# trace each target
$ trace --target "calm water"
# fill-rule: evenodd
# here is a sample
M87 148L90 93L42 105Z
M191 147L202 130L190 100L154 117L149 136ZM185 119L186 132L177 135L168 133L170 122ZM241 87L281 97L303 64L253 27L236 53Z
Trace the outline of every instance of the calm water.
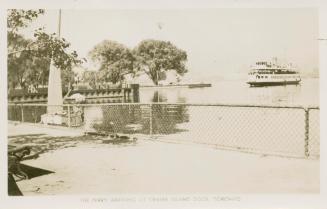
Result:
M242 80L223 81L219 81L212 83L212 87L204 88L170 87L152 88L140 88L140 102L169 102L173 103L177 102L188 103L230 103L253 104L269 104L302 105L319 105L319 79L303 79L300 85L273 86L265 87L251 87Z
M176 140L194 141L209 144L255 150L266 153L280 153L289 155L302 156L304 152L305 116L303 109L287 109L240 107L197 106L152 104L154 105L98 106L83 107L85 130L93 130L106 132L156 134ZM140 103L158 102L179 103L219 103L295 105L319 105L319 79L304 79L300 85L277 86L269 87L250 87L243 81L223 81L212 83L212 87L204 88L144 88L140 89ZM319 156L319 110L310 110L309 154ZM24 121L39 123L42 115L46 113L46 107L24 107ZM9 120L21 120L21 110L19 106L9 108Z
M265 153L277 153L295 156L303 156L304 150L305 123L304 112L302 109L289 109L257 108L209 107L181 106L183 109L176 109L174 114L181 120L177 120L165 112L153 109L153 118L158 120L154 120L155 127L153 133L168 135L168 139L192 141L229 147L254 150ZM248 104L291 105L308 105L319 106L319 79L304 79L300 85L272 86L268 87L250 87L243 81L221 81L212 83L212 87L191 89L189 88L142 88L140 92L140 102L197 103L225 103ZM311 110L309 124L310 129L309 136L309 152L311 156L319 156L319 110ZM165 127L168 123L170 126L168 130L155 128L158 127ZM161 106L162 110L167 107Z
M300 85L273 86L267 87L250 87L243 80L221 81L212 83L212 87L202 88L173 87L149 88L140 88L140 103L158 102L179 103L225 103L248 104L291 105L310 105L319 106L319 79L304 79ZM26 122L39 122L42 114L46 113L46 107L24 107L24 117ZM103 118L106 111L102 110L98 105L94 107L85 108L85 114L92 118ZM171 110L171 106L167 109L157 110L158 114L171 115L181 114L184 115L188 111L185 111L183 106L179 109L177 108L175 112ZM9 119L14 120L21 120L21 111L19 107L15 108L11 107L9 111ZM115 110L115 117L119 118L127 113L125 110ZM138 110L138 112L144 112L144 110Z

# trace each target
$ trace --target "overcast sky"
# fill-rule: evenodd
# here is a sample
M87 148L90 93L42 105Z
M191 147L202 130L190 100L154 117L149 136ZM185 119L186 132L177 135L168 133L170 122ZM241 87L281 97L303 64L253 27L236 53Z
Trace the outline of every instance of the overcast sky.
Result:
M302 70L311 70L318 67L318 11L314 9L250 9L242 8L238 9L160 10L62 10L62 36L72 43L72 48L76 50L80 56L87 57L88 52L98 43L106 39L119 42L131 48L136 46L143 39L156 39L170 41L180 48L186 51L188 55L188 67L190 76L222 75L246 72L252 63L259 60L265 60L275 57L292 62ZM26 36L30 36L33 29L43 26L50 32L57 32L58 11L46 9L46 13L23 31Z

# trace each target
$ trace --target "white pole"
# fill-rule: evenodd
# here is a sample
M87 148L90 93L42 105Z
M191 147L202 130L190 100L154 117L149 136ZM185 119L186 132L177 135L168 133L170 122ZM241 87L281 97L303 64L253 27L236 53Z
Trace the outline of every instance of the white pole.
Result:
M61 36L61 9L59 9L59 14L58 27L58 38L62 37Z
M63 99L62 94L62 90L61 73L60 69L58 69L54 66L53 59L52 59L50 64L50 68L48 86L48 102L47 113L50 114L55 114L59 112L62 112ZM60 38L61 28L61 10L59 10L58 32L58 38Z

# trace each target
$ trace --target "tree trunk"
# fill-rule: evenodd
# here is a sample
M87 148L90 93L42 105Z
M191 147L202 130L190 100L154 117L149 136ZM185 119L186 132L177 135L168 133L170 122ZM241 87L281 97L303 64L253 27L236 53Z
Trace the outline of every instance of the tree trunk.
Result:
M156 86L158 86L158 72L157 74L158 71L154 69L155 70L150 70L150 71L149 75L151 79Z

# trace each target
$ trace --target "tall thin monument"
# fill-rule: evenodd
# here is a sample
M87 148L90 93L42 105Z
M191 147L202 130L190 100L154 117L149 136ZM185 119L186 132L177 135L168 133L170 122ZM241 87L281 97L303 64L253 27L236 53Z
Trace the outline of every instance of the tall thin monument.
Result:
M60 69L56 68L54 65L53 59L52 58L50 65L49 75L48 86L48 102L47 113L50 114L54 114L62 111L63 100L62 91L61 73ZM59 11L58 32L58 38L60 38L61 28L61 8Z

